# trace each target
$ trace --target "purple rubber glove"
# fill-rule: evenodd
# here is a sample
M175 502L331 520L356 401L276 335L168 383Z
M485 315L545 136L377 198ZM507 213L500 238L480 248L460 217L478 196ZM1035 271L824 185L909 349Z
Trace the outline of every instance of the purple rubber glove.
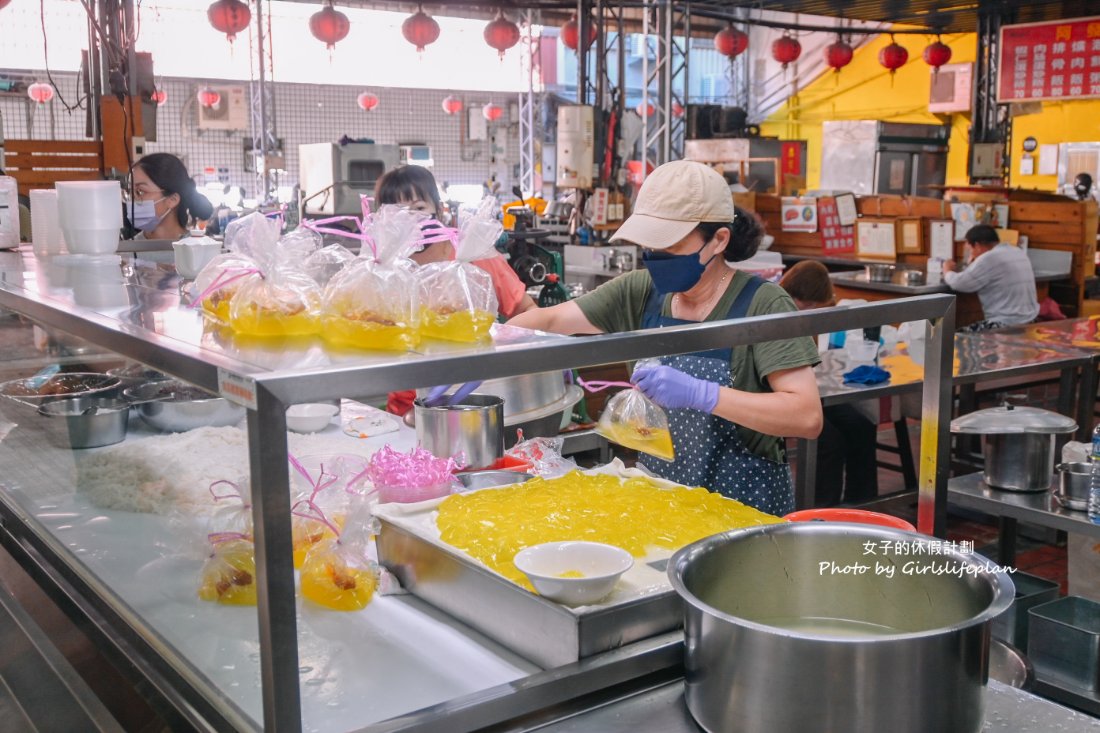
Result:
M649 398L655 403L667 409L677 409L688 408L697 410L710 414L717 406L719 391L719 384L693 377L677 369L664 365L640 368L634 372L631 381Z

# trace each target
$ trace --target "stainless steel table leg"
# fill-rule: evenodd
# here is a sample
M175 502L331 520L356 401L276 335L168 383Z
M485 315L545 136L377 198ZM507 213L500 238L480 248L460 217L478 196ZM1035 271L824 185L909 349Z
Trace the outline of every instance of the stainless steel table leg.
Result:
M1100 360L1097 360L1081 368L1077 394L1078 399L1077 412L1078 429L1076 435L1077 440L1087 443L1091 442L1091 435L1095 419L1094 414L1096 400L1097 378L1097 371L1100 366Z
M1006 566L1014 564L1016 558L1017 528L1018 523L1016 519L1002 516L998 519L999 527L998 562L1002 565Z
M817 440L797 439L796 443L795 480L795 495L796 509L807 509L814 506L815 498L815 482L817 455Z

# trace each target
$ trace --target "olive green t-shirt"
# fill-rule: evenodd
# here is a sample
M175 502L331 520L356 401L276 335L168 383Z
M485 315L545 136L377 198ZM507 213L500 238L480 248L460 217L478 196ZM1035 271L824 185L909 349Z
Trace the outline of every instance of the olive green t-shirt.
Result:
M652 288L652 279L647 270L637 270L617 277L574 301L591 324L608 334L641 329L646 300ZM731 377L735 389L758 393L772 391L765 378L773 372L805 366L815 366L820 360L814 340L808 336L732 348ZM754 316L797 311L796 306L790 296L776 284L764 282L753 296L747 315ZM783 461L783 438L767 435L738 426L738 432L747 449L755 454L773 461ZM726 290L705 321L724 320L736 296L751 278L743 271L734 271ZM665 295L661 315L671 317L671 295Z

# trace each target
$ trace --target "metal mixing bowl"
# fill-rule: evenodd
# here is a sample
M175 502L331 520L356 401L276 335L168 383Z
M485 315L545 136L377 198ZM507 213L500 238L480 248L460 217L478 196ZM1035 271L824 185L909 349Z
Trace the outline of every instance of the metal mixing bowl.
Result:
M129 403L116 398L78 397L58 400L44 404L38 408L38 413L44 417L55 419L63 419L66 424L67 440L62 440L63 447L78 449L94 448L118 443L124 440L127 433L129 413Z
M39 407L47 403L62 399L95 396L103 397L116 395L121 385L121 379L103 373L87 372L62 372L53 375L45 380L35 377L16 379L0 383L0 394L3 414L14 422L35 418Z
M977 733L983 725L983 688L987 682L990 625L1013 601L1014 589L1008 575L981 556L946 550L933 555L930 540L914 533L862 524L798 522L727 532L697 542L677 552L669 564L670 580L685 605L685 700L699 725L712 733L774 733L778 731L868 733Z
M216 397L185 383L173 380L158 380L124 390L124 397L136 406L143 420L155 429L170 432L182 432L201 427L218 427L235 425L244 419L246 409L223 398Z

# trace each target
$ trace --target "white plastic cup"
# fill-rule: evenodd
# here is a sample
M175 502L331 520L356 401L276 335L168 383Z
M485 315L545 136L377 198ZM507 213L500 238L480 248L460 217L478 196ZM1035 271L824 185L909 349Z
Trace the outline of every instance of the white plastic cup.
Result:
M34 254L38 257L45 257L62 254L66 251L59 218L58 195L56 190L48 189L34 189L29 192L31 208L32 240L32 247Z
M0 249L13 248L18 247L20 240L19 212L18 203L18 185L15 178L8 176L0 176Z
M221 243L209 238L189 238L173 243L174 258L177 271L182 278L189 279L194 279L208 262L221 252Z
M120 230L123 224L121 189L118 181L70 181L57 183L56 188L58 195L59 217L68 248L71 252L81 254L102 254L113 253L117 250Z

